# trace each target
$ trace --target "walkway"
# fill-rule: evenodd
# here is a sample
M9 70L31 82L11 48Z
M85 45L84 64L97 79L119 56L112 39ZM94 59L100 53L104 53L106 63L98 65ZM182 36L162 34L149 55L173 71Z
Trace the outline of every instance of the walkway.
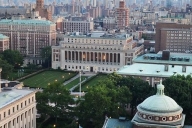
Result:
M17 79L13 81L19 81L26 78L36 74L43 71L47 70L48 69L43 69L38 71L25 76Z
M82 81L81 80L81 84L93 76L97 75L95 74L97 73L89 72L85 72L80 75L82 76L88 76L88 78ZM63 85L66 85L76 79L79 78L79 74L76 75L76 76L72 78L67 81L64 82ZM78 85L73 86L70 90L71 92L78 86L79 86L80 83L76 84Z

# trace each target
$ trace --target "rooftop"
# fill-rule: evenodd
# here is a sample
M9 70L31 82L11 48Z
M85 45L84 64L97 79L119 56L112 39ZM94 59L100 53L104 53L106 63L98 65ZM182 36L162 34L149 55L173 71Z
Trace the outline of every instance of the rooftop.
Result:
M2 34L0 34L0 39L1 39L10 38Z
M15 24L24 25L28 24L33 25L50 25L55 24L53 22L46 20L33 19L29 19L17 20L3 19L1 21L0 19L0 24Z
M135 64L125 66L121 68L117 71L117 73L123 75L140 76L146 76L163 77L169 77L173 75L178 75L176 74L187 76L187 75L191 75L192 73L192 66L186 66L186 72L181 71L183 70L183 66L177 65L168 65L168 71L165 71L165 65L153 64L136 63L133 63Z
M112 39L110 38L115 39L119 39L124 40L128 38L133 37L128 34L124 33L108 33L105 31L94 31L86 34L84 34L78 33L78 32L66 35L64 36L68 37L83 38L101 38Z
M10 104L24 97L29 94L35 92L31 90L14 89L12 90L2 90L2 92L0 92L0 102L1 100L0 105L0 109L8 105L9 104Z
M104 124L103 128L132 128L132 124L131 121L126 121L128 120L122 121L118 120L120 119L115 119L110 118L106 120L108 121Z
M134 63L142 63L157 64L167 64L182 65L192 65L192 54L182 53L170 53L170 59L168 60L162 60L162 52L157 53L159 54L145 54L134 59L133 62Z

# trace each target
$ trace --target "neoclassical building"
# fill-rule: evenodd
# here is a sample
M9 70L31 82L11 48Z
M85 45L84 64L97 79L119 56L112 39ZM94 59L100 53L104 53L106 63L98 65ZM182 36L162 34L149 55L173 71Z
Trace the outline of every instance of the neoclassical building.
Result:
M151 96L143 101L142 103L137 106L137 110L138 110L134 117L133 116L132 122L135 126L133 127L138 128L144 128L148 127L155 128L181 128L184 126L185 116L186 115L182 114L183 109L171 98L165 95L164 92L164 85L162 85L162 79L157 87L157 91L156 95Z
M33 90L19 88L15 87L11 87L6 83L3 89L0 84L0 128L36 128L36 107L35 92L37 91L31 91Z
M119 68L125 65L129 65L132 64L132 59L143 53L143 45L138 46L136 41L134 41L132 36L122 33L109 33L102 31L95 31L85 35L80 35L79 33L73 34L64 35L64 40L60 42L60 46L52 46L52 68L56 69L58 68L76 71L82 70L84 71L99 72L103 72L110 73L119 70Z

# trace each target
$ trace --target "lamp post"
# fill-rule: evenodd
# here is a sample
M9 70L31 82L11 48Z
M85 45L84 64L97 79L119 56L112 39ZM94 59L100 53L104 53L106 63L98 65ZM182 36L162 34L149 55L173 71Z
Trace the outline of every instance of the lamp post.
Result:
M79 90L80 94L80 99L81 97L81 71L79 72L80 76L80 86Z

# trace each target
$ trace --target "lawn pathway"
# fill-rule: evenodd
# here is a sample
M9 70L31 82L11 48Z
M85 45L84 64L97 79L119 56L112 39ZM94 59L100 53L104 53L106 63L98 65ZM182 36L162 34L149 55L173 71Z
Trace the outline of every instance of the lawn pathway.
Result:
M96 75L95 73L91 73L87 72L89 73L82 74L82 76L88 76L88 78L81 81L81 84L92 77ZM74 86L70 89L69 89L71 92L75 90L74 89L80 85L80 83L78 83L78 84ZM78 76L77 79L79 77L79 73L77 76Z
M40 72L47 70L48 69L42 69L38 71L25 76L17 79L14 81L20 81L21 80L29 77Z

